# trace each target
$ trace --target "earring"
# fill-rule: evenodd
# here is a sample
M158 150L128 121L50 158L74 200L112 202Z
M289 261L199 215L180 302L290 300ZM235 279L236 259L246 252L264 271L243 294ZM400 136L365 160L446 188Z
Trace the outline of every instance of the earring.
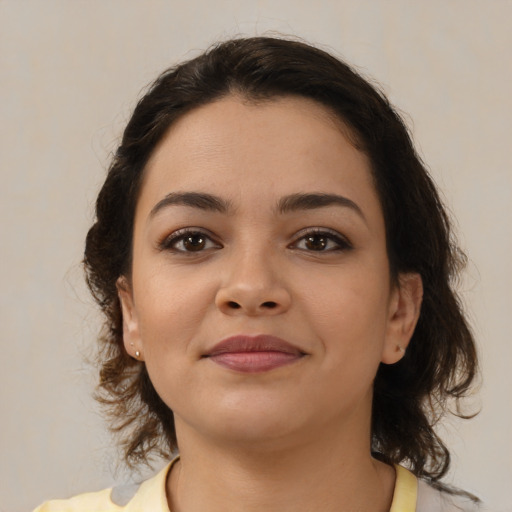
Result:
M137 350L135 353L135 355L138 359L140 356L140 351Z
M397 344L397 350L401 352L405 352L405 349L399 344Z

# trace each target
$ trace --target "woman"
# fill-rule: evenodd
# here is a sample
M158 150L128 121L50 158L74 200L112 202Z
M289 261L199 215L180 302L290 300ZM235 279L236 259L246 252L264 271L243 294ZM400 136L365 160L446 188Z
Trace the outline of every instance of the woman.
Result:
M147 462L154 453L174 460L155 477L138 486L117 488L44 504L38 511L68 510L243 511L397 511L473 510L477 499L439 483L449 466L449 452L431 427L446 410L448 399L458 401L468 391L477 369L474 341L451 285L464 260L452 241L449 222L435 187L414 149L403 123L381 93L338 59L302 43L269 38L230 40L161 75L136 107L97 200L97 220L88 233L84 258L89 286L107 318L102 343L99 399L106 407L130 465Z

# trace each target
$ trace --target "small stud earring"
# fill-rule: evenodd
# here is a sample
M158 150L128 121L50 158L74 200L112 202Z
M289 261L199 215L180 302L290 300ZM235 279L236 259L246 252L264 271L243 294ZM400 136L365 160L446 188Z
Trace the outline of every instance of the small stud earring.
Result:
M137 350L135 353L135 355L138 359L140 356L140 351Z
M398 344L397 346L397 350L401 352L405 352L405 350L402 346Z

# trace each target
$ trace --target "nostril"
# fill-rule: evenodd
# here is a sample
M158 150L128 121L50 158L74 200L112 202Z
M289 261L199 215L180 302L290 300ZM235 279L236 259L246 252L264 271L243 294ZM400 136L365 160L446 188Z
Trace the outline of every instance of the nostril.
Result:
M275 309L273 308L277 307L277 303L272 301L268 301L263 303L262 302L262 307L270 309Z
M228 307L229 307L233 309L239 309L241 306L237 303L233 301L230 301L227 303Z

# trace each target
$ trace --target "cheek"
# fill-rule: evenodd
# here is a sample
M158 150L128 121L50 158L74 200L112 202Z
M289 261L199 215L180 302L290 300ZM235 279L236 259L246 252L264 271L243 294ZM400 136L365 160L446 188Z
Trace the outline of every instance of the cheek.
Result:
M166 268L154 270L151 274L141 274L139 279L134 284L137 288L134 295L138 298L137 305L140 333L144 348L147 357L154 355L159 358L167 352L175 352L189 342L213 303L214 293L212 284L206 279L202 279L200 275L190 276L182 272L171 272Z
M374 270L370 267L363 268L352 268L345 271L311 275L309 282L304 285L300 302L308 304L311 312L310 317L319 324L340 334L360 329L381 330L387 318L389 295L389 285L385 273L378 268Z
M199 356L198 340L204 320L212 303L211 293L209 293L208 284L200 279L189 279L181 273L180 277L175 273L160 271L153 276L139 281L145 285L139 288L139 301L137 305L140 332L144 353L145 362L151 380L159 396L172 410L181 410L184 406L181 397L188 397L190 393L200 394L201 389L198 385L197 375L190 372L190 368L194 368Z
M387 334L389 287L386 279L382 272L373 272L367 266L364 272L359 272L354 269L350 272L333 275L329 278L315 279L317 285L308 287L309 291L305 289L303 304L307 305L307 310L303 312L321 344L321 348L327 356L324 361L335 372L342 368L349 373L361 371L371 374L376 371L381 358L384 342Z

